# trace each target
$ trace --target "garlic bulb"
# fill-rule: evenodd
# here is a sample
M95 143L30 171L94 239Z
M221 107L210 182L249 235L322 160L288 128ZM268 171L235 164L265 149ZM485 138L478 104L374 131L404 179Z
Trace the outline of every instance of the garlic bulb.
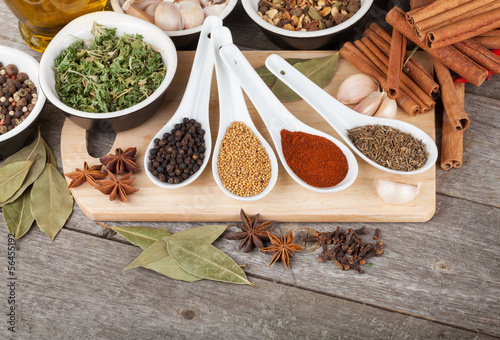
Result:
M184 27L184 20L178 7L177 4L170 3L166 2L161 2L157 7L155 11L155 24L163 30L168 31L182 30Z
M388 97L385 97L374 115L374 117L385 118L395 118L397 110L397 104L395 99L392 99Z
M194 2L190 1L183 1L178 4L179 9L184 20L184 29L188 29L202 25L205 17L203 11L202 7Z
M127 0L119 2L123 3L122 8L125 13L141 18L154 24L166 31L171 31L187 29L202 25L206 16L211 15L219 15L226 6L229 0Z
M376 186L377 192L381 199L387 203L399 205L400 204L404 204L414 200L419 193L420 186L420 182L416 185L408 184L380 179L376 179Z
M371 93L357 105L354 109L354 111L358 112L365 115L371 116L376 112L385 96L385 92L384 91L380 91L376 91Z
M342 103L347 105L352 104L358 104L362 100L372 93L379 90L379 84L371 77L363 73L359 73L351 76L344 80L338 90L337 95L337 99Z

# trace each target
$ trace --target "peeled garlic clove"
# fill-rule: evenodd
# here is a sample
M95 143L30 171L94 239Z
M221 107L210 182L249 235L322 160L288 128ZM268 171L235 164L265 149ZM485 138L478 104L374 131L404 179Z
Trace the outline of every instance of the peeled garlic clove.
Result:
M224 9L226 7L226 3L222 4L216 5L214 5L203 8L203 10L205 17L212 15L218 16Z
M399 205L400 204L404 204L414 200L419 193L420 186L420 182L416 185L408 184L380 179L376 179L376 186L377 192L381 199L387 203Z
M137 8L135 5L131 4L128 5L123 7L125 13L139 18L147 21L151 23L155 23L154 17Z
M202 25L205 17L201 6L193 2L189 1L183 1L178 3L179 9L183 18L184 22L184 29L188 29Z
M165 2L161 2L157 7L155 11L155 24L163 30L168 31L173 31L182 30L184 27L184 21L180 11L176 4Z
M376 91L371 93L357 105L354 109L354 111L358 112L365 115L371 116L376 112L385 96L385 92L384 91L380 91Z
M338 90L337 95L337 100L346 105L351 104L357 104L369 95L374 92L379 90L379 86L377 82L371 77L363 73L359 73L351 76L344 80Z
M397 104L395 99L392 99L388 97L385 97L374 115L374 117L385 118L393 118L396 116L397 108Z

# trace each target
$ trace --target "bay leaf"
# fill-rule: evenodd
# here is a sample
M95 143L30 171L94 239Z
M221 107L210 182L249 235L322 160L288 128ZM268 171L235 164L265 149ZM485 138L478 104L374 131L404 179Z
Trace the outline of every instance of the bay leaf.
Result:
M210 244L197 240L188 239L180 237L178 238L167 237L166 240L169 254L183 270L193 275L212 280L238 284L248 284L254 286L247 278L243 270L235 263L233 259L223 252Z
M294 67L317 85L322 88L329 82L332 77L337 65L338 53L326 57L314 58L301 62L295 64ZM280 80L277 80L272 88L272 91L281 102L291 102L302 98Z
M159 260L145 265L144 267L148 269L153 270L161 274L173 279L185 281L190 282L201 280L203 278L190 274L181 268L171 256L167 256Z
M52 149L50 147L46 142L46 141L42 139L46 153L47 161L57 168L57 161L54 154Z
M166 240L162 238L151 245L145 250L131 263L124 270L135 268L140 266L144 267L149 264L160 260L161 259L169 256Z
M213 243L230 225L207 225L205 226L201 226L192 228L182 231L175 233L168 237L180 237L198 240L202 241L208 244Z
M132 226L108 226L104 224L97 222L97 224L102 226L106 228L112 229L125 238L134 245L139 247L144 250L160 239L167 236L172 235L167 229L163 228L140 227Z
M66 181L56 168L48 162L44 170L34 183L31 195L31 211L40 229L49 236L50 240L53 240L73 211L73 198L67 186Z
M5 201L0 201L0 207L15 200L35 181L45 168L46 162L46 151L42 141L40 130L38 130L38 135L34 142L7 158L0 166L0 168L17 161L35 160L21 186L10 198ZM39 158L36 158L37 154Z
M256 69L257 73L268 86L272 86L276 83L277 77L271 72L268 69L265 65L262 66ZM286 58L285 60L292 65L295 65L296 63L306 61L310 59L292 58Z
M155 242L145 250L131 263L124 269L129 269L141 266L143 267L151 263L159 260L169 255L166 245L166 239L171 238L181 238L195 239L210 244L217 239L228 226L222 225L208 225L193 228L175 233Z
M5 201L12 197L21 186L31 167L33 163L33 160L28 160L24 161L19 161L9 164L4 167L0 168L0 201Z
M29 230L34 222L34 218L31 212L30 206L31 200L31 188L27 188L22 195L13 202L5 205L2 210L4 219L10 234L14 235L16 241L26 234Z

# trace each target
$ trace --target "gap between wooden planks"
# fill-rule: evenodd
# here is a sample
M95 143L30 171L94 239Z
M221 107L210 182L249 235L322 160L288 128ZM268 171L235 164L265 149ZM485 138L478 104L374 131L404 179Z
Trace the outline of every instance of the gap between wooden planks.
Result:
M252 202L244 202L227 197L215 184L210 162L198 179L188 186L174 190L168 190L157 187L147 177L143 167L146 148L152 138L176 111L186 86L194 56L194 51L180 51L178 68L174 79L168 90L165 102L157 114L148 121L134 129L118 133L110 153L117 148L137 147L137 163L141 166L133 186L141 189L131 196L129 202L113 201L86 183L71 190L76 202L90 220L115 221L238 221L241 207L252 214L261 213L262 219L286 222L425 222L434 216L436 204L436 175L435 166L421 174L410 176L391 175L370 166L358 157L359 173L353 185L347 189L336 193L324 194L312 192L297 184L286 172L279 162L279 176L274 189L263 199ZM66 118L61 134L61 153L63 169L66 173L82 167L85 160L91 165L99 164L99 160L88 155L86 147L87 132ZM421 183L420 195L413 201L403 205L391 205L384 202L377 195L374 183L375 178L380 178L410 183ZM291 113L307 124L340 139L332 127L303 100L284 104ZM271 53L275 53L285 58L309 58L330 55L335 51L244 51L243 53L254 67L260 67ZM324 89L334 97L343 80L359 71L340 56L332 79ZM434 111L411 118L399 108L396 118L416 125L427 133L435 140L435 130ZM213 76L210 101L210 125L213 141L217 138L219 121L217 83ZM247 97L249 111L257 128L272 146L272 141L263 122ZM417 52L416 57L428 71L432 71L432 63L427 54Z

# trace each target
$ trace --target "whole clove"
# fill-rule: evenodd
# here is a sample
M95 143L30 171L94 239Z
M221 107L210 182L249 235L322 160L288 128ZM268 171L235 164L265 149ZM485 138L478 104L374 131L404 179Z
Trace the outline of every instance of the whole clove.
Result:
M339 225L335 232L315 232L314 237L304 239L305 242L318 242L322 248L322 252L318 257L318 262L326 262L330 260L341 270L355 270L360 274L364 273L360 266L366 264L367 259L377 256L383 255L384 243L380 239L380 229L376 228L373 239L377 240L375 244L369 243L365 243L360 237L360 235L369 235L365 226L356 230L349 227L345 232L341 230Z

